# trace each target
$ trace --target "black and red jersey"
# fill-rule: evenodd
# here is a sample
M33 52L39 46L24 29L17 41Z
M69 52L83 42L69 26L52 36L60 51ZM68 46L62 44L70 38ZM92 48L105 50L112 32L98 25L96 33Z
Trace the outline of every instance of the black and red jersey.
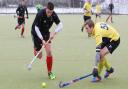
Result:
M53 10L53 14L49 17L47 17L46 12L46 8L42 9L42 10L38 12L32 25L32 33L35 34L35 27L36 25L39 29L41 33L41 34L48 33L49 33L49 30L53 24L53 23L58 24L60 23L60 20L55 12Z
M28 11L26 6L24 5L19 5L16 11L17 15L23 17L24 17L26 11L27 18L28 16Z

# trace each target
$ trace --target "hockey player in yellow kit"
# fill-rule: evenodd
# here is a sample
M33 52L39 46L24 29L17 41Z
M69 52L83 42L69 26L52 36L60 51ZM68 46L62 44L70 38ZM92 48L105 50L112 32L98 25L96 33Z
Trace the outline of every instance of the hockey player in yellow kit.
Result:
M103 22L99 22L95 24L94 23L91 19L90 19L86 21L84 25L84 27L86 31L87 32L89 37L94 37L96 41L96 52L95 61L95 65L93 69L93 77L92 82L96 82L101 81L101 75L100 75L102 70L105 65L106 69L106 72L104 76L106 78L108 78L110 74L114 72L114 71L113 67L111 67L106 58L106 55L110 53L111 55L116 48L117 48L120 43L120 36L118 32L111 26Z

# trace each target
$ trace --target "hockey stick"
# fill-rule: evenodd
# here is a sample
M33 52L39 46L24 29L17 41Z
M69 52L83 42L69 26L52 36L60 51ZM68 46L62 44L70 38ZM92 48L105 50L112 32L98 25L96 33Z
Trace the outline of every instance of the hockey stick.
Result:
M84 79L85 78L90 77L88 76L94 75L92 73L90 74L88 74L84 76L77 78L74 79L70 81L64 83L60 82L59 85L60 88L63 88L72 84L79 81Z
M34 56L30 63L27 65L27 69L30 70L32 69L32 65L40 53L41 53L43 47L44 49L46 45L43 45L36 55L37 56ZM49 43L51 39L50 39L46 42L47 45L48 41Z

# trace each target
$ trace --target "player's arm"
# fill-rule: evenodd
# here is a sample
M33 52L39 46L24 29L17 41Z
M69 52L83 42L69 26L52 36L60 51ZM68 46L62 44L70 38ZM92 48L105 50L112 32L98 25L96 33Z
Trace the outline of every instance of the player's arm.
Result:
M42 40L43 40L43 37L38 27L38 26L35 25L35 31L38 37Z
M85 3L83 7L84 14L85 13L87 13L88 12L87 7L87 3Z
M16 10L16 14L19 15L19 5L18 8Z
M100 35L96 35L95 40L96 38L96 51L95 62L95 66L98 66L98 64L100 60L101 56L100 58L100 53L102 41L102 36L99 34Z
M55 30L51 36L49 37L52 39L53 39L55 35L61 31L63 27L63 25L56 13L55 12L54 18L53 16L54 21L57 26Z
M114 4L112 4L112 9L114 9Z
M87 6L87 3L85 3L83 7L84 14L85 13L92 13L92 12L91 8L90 11Z
M28 11L26 6L25 9L27 17L28 19Z
M83 9L84 13L90 13L92 11L89 11L86 7L86 5Z
M84 9L84 13L89 13L90 11L85 8Z
M44 40L42 35L38 27L38 26L35 25L35 31L37 35L42 41L42 42L45 46L46 44L45 40Z
M59 24L57 24L57 26L55 30L55 33L58 33L62 30L63 26L62 22L59 22Z
M39 29L40 25L39 20L40 22L40 14L38 13L35 18L35 31L38 37L42 40L43 40L43 37Z
M40 22L40 17L41 17L39 13L36 15L35 22L35 31L37 35L42 41L43 44L47 43L45 42L41 33L39 29L40 25L39 20Z
M93 16L94 13L91 8L91 11L90 11Z
M92 71L94 77L98 77L99 76L98 73L98 65L99 63L101 58L100 53L102 41L102 39L101 35L97 35L96 38L96 52L95 61L95 65L93 69L93 73Z

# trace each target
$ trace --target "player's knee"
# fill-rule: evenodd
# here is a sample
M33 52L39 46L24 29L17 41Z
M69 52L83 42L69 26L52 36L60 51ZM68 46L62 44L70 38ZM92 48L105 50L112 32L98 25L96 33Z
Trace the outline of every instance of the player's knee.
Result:
M47 54L47 56L52 56L52 54Z
M101 59L103 59L105 55L106 54L102 51L101 50L100 55Z
M52 56L52 55L51 51L48 51L47 54L47 56Z

